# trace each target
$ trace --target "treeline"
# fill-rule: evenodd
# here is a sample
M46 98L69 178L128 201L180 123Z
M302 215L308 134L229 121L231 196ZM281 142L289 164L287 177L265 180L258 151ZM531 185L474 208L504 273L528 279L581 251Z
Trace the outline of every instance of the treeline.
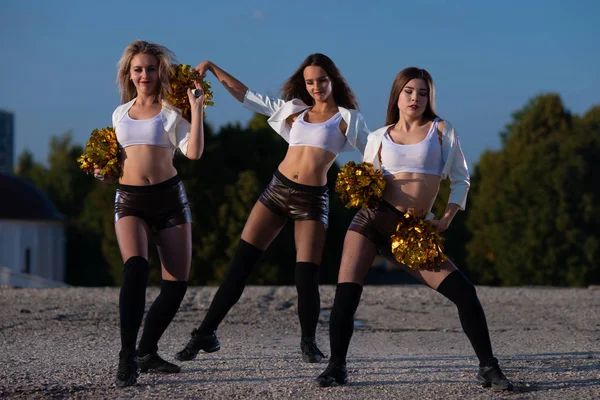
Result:
M534 98L522 109L517 111L501 135L503 146L502 150L485 152L473 171L467 211L459 213L446 233L446 253L478 284L582 286L600 282L600 211L597 207L600 191L593 177L600 173L600 107L594 107L581 117L568 113L557 94L546 94ZM287 146L268 126L265 117L256 115L245 128L237 124L226 125L217 132L206 126L206 151L200 161L191 161L176 155L175 165L185 184L193 214L193 251L191 285L217 284L222 280L248 214L285 154ZM81 172L75 160L83 151L82 145L72 143L70 133L50 139L48 168L36 162L27 150L20 155L16 173L40 187L67 217L67 283L94 286L120 284L122 265L113 226L113 202L116 185L103 184ZM260 267L252 275L251 284L293 284L295 257L292 223L288 223L278 238L263 257ZM344 209L333 190L338 167L334 165L328 176L331 197L330 223L323 261L321 283L335 283L345 231L355 211ZM436 216L441 215L446 204L449 187L447 180L442 186L434 208ZM149 261L154 266L151 280L158 283L160 276L158 257L153 249Z

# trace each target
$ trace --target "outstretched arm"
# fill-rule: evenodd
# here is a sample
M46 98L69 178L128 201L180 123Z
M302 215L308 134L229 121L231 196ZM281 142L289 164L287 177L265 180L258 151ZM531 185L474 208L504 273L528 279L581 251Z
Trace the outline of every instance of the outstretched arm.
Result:
M286 103L284 100L267 96L248 90L248 87L231 75L220 68L210 61L204 61L194 69L202 75L206 74L207 69L211 71L236 100L240 102L248 109L256 113L271 116Z
M191 123L188 140L187 147L185 154L187 158L197 160L200 158L204 150L204 129L203 124L204 96L205 96L199 83L195 82L196 89L200 91L200 96L196 97L188 87L187 92L191 107Z
M210 61L207 60L197 65L194 69L204 76L207 70L211 71L215 76L223 85L235 99L242 103L244 102L244 97L248 89L246 85L245 85L234 77Z

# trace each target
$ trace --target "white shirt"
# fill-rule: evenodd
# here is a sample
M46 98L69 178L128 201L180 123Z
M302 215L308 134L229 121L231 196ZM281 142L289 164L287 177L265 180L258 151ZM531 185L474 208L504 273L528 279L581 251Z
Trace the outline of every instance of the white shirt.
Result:
M299 99L294 99L286 102L282 99L273 99L267 96L248 90L245 95L243 105L250 110L260 114L269 116L268 123L288 144L290 140L290 127L287 123L287 118L292 115L298 114L311 107ZM338 107L343 119L347 125L347 129L345 133L346 141L340 152L347 152L356 149L363 153L366 145L369 132L363 117L357 110L349 109Z
M187 153L187 149L191 127L191 125L188 121L184 119L178 109L167 102L163 100L162 105L162 109L160 114L165 132L167 133L169 140L175 152L178 148L185 156ZM119 122L127 115L129 110L133 105L136 99L136 98L127 103L121 105L114 110L112 117L112 126L116 128Z
M442 134L442 160L444 165L441 176L442 179L449 178L451 182L450 189L449 203L458 204L463 211L465 209L467 196L470 186L470 177L467 164L460 145L458 134L448 121L444 121L444 128ZM375 169L381 169L379 153L383 137L391 125L387 125L374 131L368 137L368 141L363 154L363 161L372 163Z

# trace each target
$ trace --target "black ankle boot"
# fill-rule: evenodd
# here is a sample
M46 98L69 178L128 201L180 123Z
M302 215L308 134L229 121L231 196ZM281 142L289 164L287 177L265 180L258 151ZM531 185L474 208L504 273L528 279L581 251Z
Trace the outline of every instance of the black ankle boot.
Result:
M477 376L478 381L482 384L483 387L491 387L492 390L513 390L513 385L506 377L502 372L499 366L497 358L491 357L485 365L479 368L479 372Z
M187 361L195 359L200 350L210 353L220 350L220 344L214 331L208 335L200 335L196 329L194 329L191 334L191 338L183 350L175 354L175 359L182 361Z
M117 374L115 378L115 385L121 388L135 385L137 381L137 377L139 376L139 367L133 355L120 350L119 357L119 361Z
M335 385L335 384L342 385L346 384L348 380L348 376L346 366L345 364L339 365L329 362L327 368L316 379L318 386L323 387L329 387Z
M150 370L163 373L179 373L182 369L177 365L169 362L163 359L155 351L143 356L137 356L136 360L139 365L141 373L144 373Z
M303 361L310 363L320 363L325 357L323 353L318 348L314 337L303 337L300 344L301 348L302 356Z

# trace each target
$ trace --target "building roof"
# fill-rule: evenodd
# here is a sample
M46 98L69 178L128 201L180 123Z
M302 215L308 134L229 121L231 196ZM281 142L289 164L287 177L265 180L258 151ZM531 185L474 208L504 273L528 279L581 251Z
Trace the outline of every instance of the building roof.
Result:
M59 212L55 206L46 195L30 182L19 177L0 174L0 219L29 220L64 220L65 216Z

